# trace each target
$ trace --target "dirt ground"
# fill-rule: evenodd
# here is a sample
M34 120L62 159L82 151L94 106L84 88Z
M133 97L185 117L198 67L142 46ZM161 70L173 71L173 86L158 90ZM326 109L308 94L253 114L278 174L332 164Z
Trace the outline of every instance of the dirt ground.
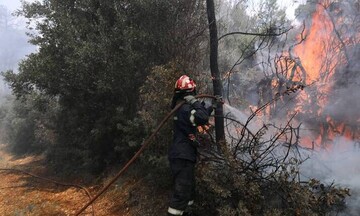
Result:
M84 191L80 188L67 185L70 184L82 185L94 196L111 177L104 178L102 185L83 185L81 179L70 179L63 177L59 177L53 174L46 169L42 157L38 156L30 156L21 158L17 158L6 152L4 145L0 145L0 215L6 216L59 215L73 215L90 200ZM155 191L144 184L144 178L131 176L127 176L117 182L103 195L94 203L93 208L90 205L82 215L105 215L109 216L116 215L122 215L126 216L135 215L164 215L156 213L165 211L167 205L163 201L167 199L166 192L154 195ZM15 170L20 170L28 172L27 174ZM30 175L35 175L42 178L38 178ZM5 169L16 169L14 170L3 170Z

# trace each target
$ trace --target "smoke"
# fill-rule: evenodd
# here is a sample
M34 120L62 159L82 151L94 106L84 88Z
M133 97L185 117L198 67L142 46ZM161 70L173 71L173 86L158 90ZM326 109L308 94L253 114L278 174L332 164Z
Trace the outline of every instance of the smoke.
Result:
M353 141L341 136L334 137L332 148L313 150L299 148L294 154L298 154L303 159L308 158L299 166L300 180L305 182L311 179L318 179L326 186L333 184L343 188L349 188L351 196L346 198L346 209L336 215L349 216L355 216L359 215L360 211L360 142ZM225 103L224 108L225 115L230 117L244 124L246 123L249 117L250 113L246 111L239 110ZM251 120L247 127L251 132L256 133L264 123L270 123L261 117L258 116ZM279 145L272 150L271 157L284 157L286 151L284 151L284 146ZM270 138L276 131L269 129L265 135L264 133L264 138ZM299 156L294 155L295 158Z
M318 77L314 84L306 87L302 98L297 97L295 101L290 101L288 96L284 101L279 101L289 113L295 109L300 112L295 122L301 123L300 142L311 141L317 146L324 147L313 151L305 151L301 154L310 157L299 167L303 182L313 177L327 184L333 184L350 189L351 196L346 199L347 209L340 215L348 215L355 216L360 215L360 121L360 96L359 91L360 75L360 18L358 1L346 0L344 1L334 1L328 5L322 5L327 8L322 16L327 18L333 28L330 33L321 28L318 32L317 38L331 38L331 43L323 46L325 59L303 59L290 49L295 44L299 42L299 35L302 30L302 26L289 33L286 37L279 37L277 42L268 49L263 49L256 53L257 70L262 72L261 80L267 77L279 83L284 76L280 73L276 73L279 66L274 61L281 55L293 55L300 66L305 65L312 61L323 74ZM277 91L275 85L271 86L266 83L252 83L252 88L247 88L242 100L247 99L247 103L259 106L272 99ZM304 36L309 36L312 25L316 25L327 20L312 20L312 14L323 1L317 1L313 3L309 2L302 6L304 14L297 17L305 18L306 30L303 32ZM240 111L230 106L225 106L227 112L232 113L240 122L245 123L250 113L246 111ZM280 115L275 104L271 118L278 124L287 120L282 111ZM255 131L269 119L259 117L254 120L261 123L250 123L248 127L251 131ZM305 47L304 54L310 54L314 51ZM303 43L295 46L301 46L306 43L306 39L310 40L313 37L307 37ZM297 70L297 72L311 72L308 66L304 71ZM326 40L322 40L317 43L326 44ZM316 138L322 135L322 141ZM259 76L255 79L259 81ZM264 99L268 94L268 98Z
M290 101L285 97L285 101L280 101L290 114L295 108L300 112L295 122L301 123L300 142L311 141L317 146L324 147L313 151L305 151L301 153L309 158L300 166L301 181L306 181L311 178L315 178L329 185L333 183L338 186L349 188L351 196L346 199L347 209L340 215L348 215L355 216L360 215L360 136L359 128L360 118L360 96L359 92L360 78L360 33L360 24L359 4L354 1L349 0L345 1L336 1L326 6L326 11L322 14L322 18L327 18L330 26L334 26L331 32L320 29L317 34L324 34L306 38L304 42L295 46L301 46L313 38L331 38L331 43L327 45L325 40L317 42L324 45L324 59L305 59L297 58L299 65L305 65L312 61L323 74L315 80L315 84L305 88L304 98L296 98L295 102ZM281 73L275 73L278 66L275 62L276 58L285 54L289 54L296 58L296 52L288 52L299 40L295 33L299 34L302 30L302 25L285 37L281 37L268 49L263 49L256 53L257 70L262 72L255 78L256 84L252 83L252 88L245 89L246 93L242 99L253 105L259 106L272 99L277 91L276 85L272 86L265 82L259 82L259 76L262 80L267 77L278 82L283 78ZM311 25L318 25L327 20L313 20L311 15L319 6L319 2L309 3L302 8L309 8L302 11L308 14L298 16L305 19L306 29L304 35L309 37ZM226 105L226 112L229 112L244 124L250 114L245 108L241 111ZM272 121L284 123L287 119L285 115L277 109L278 102L273 108ZM268 119L258 117L247 127L252 131L257 131ZM306 54L311 54L314 50L307 47L302 51ZM308 66L303 72L312 72ZM242 86L248 86L244 83L242 79ZM321 140L316 138L322 136Z
M293 110L299 110L297 121L303 123L308 136L312 130L312 137L316 145L324 145L337 134L356 140L359 139L360 103L360 95L358 91L360 83L359 69L360 49L360 25L359 2L354 0L336 1L320 1L309 1L298 10L299 17L305 19L305 32L302 26L295 29L286 36L279 37L268 49L259 50L256 54L257 70L262 71L261 81L246 89L244 96L248 103L258 106L270 101L277 93L299 81L307 85L301 97L285 98L285 104L276 104L273 109L272 118L286 116L286 112ZM283 69L284 64L280 66L287 57L296 63L287 69ZM328 137L321 140L316 140L320 133ZM287 65L294 64L288 61ZM286 109L279 110L280 106ZM319 12L318 16L312 15Z
M334 183L339 186L349 188L351 196L345 199L347 207L343 213L338 215L357 216L360 212L360 165L360 144L343 137L336 137L333 148L329 150L322 149L321 151L317 152L313 151L307 156L311 157L301 165L300 173L305 181L311 178L315 178L320 180L328 185Z
M28 41L29 39L26 34L26 30L25 25L21 17L17 17L13 16L6 6L0 5L0 71L3 72L9 70L17 71L19 62L27 56L30 53L35 51L35 46L31 45ZM8 87L4 82L2 76L0 82L0 98L11 93Z
M329 106L325 107L324 113L328 115L333 117L336 121L344 121L350 124L354 127L357 127L360 117L360 94L358 94L360 83L360 78L359 74L360 70L360 64L358 60L360 59L360 43L355 46L347 50L350 58L346 61L348 61L344 66L337 68L334 78L333 91L329 96Z

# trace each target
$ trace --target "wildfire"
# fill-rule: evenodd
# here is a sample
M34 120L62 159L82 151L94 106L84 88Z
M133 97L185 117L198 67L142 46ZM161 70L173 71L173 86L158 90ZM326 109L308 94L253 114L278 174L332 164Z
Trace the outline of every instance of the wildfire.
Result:
M311 26L305 33L307 35L304 41L300 45L296 46L294 50L296 54L301 60L302 65L306 71L306 82L308 83L314 81L323 81L325 73L329 73L329 75L334 71L328 71L329 68L334 68L335 62L328 60L329 56L329 52L333 52L336 50L331 50L331 46L329 43L332 39L333 26L330 21L328 16L325 11L324 7L317 5L316 12L313 14Z
M311 91L305 91L300 94L300 100L299 105L296 110L309 118L312 127L316 127L319 136L309 139L309 137L302 139L304 145L311 147L315 145L327 148L337 137L345 137L346 139L353 140L359 139L358 127L354 126L359 122L348 122L344 119L341 120L337 119L323 111L332 105L328 97L334 93L335 75L339 67L343 67L347 63L346 46L351 46L351 40L348 38L342 38L346 35L341 35L336 28L336 26L342 25L345 19L341 17L335 19L329 12L330 8L333 10L340 10L337 3L333 1L325 0L316 4L316 9L312 15L311 22L306 28L303 34L299 36L298 40L301 40L299 44L295 46L293 51L299 62L292 61L287 63L292 72L288 72L288 80L290 76L292 81L300 81L308 84L315 83L315 87ZM294 79L294 70L298 74ZM282 60L281 64L285 63Z

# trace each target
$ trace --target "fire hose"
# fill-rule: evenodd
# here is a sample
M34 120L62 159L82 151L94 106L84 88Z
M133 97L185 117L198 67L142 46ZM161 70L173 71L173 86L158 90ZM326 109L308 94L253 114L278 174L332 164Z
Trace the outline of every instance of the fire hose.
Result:
M129 167L141 154L144 150L149 144L150 142L155 136L171 116L186 102L184 101L175 106L172 110L168 113L155 130L143 143L140 148L135 154L124 166L116 175L116 176L112 178L110 182L109 182L87 203L74 215L78 216L79 215L89 206L97 199L115 182ZM217 96L209 95L197 95L196 98L209 98L217 100L218 98Z

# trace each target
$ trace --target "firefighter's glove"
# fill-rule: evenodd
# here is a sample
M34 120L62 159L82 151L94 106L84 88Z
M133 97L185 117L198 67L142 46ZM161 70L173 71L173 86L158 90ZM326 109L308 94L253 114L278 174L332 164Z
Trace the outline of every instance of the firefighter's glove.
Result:
M192 95L188 95L184 97L185 101L190 104L192 105L193 104L198 100Z

